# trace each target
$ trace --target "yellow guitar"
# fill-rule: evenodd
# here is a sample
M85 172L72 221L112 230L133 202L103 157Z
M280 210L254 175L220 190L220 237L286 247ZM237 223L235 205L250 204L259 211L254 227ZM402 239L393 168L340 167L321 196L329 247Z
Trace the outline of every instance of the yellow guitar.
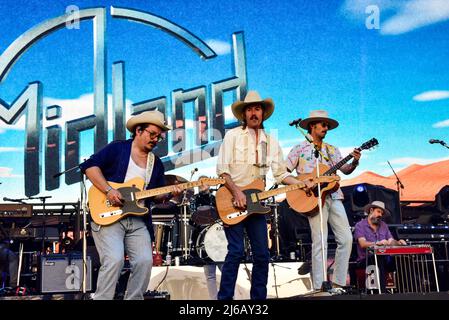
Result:
M123 202L122 206L112 206L107 199L106 194L94 186L91 186L88 193L88 204L91 216L94 222L99 225L110 225L129 215L141 216L148 213L148 208L139 205L137 201L156 196L169 193L174 191L175 186L173 185L146 190L142 190L144 186L144 180L140 178L135 178L122 183L107 182L108 184L119 191L123 198ZM189 182L175 185L176 187L182 190L206 185L213 186L224 184L226 180L219 178L203 178L197 181Z

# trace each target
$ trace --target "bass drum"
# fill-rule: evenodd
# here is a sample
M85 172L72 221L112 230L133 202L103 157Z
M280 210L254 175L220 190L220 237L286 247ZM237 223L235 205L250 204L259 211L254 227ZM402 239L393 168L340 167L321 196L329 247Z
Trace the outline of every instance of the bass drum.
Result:
M197 239L196 244L196 249L198 256L202 259L211 261L216 262L224 262L227 254L227 248L228 242L225 234L223 225L218 222L207 227L201 231Z

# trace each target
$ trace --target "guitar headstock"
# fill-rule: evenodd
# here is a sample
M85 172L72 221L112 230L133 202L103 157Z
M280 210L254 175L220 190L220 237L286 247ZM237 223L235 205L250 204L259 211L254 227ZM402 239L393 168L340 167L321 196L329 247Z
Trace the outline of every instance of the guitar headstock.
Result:
M198 181L203 185L214 186L222 184L225 184L225 179L221 178L202 178Z
M379 144L377 139L375 138L373 138L368 141L362 144L360 148L361 150L365 150L370 149L378 145Z

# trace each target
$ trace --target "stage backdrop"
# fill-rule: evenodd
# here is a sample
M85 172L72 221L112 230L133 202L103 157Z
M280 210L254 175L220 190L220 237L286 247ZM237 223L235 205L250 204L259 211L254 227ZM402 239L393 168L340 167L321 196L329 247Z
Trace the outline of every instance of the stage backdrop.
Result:
M111 140L129 137L123 125L132 114L156 108L164 112L175 129L157 149L168 171L189 178L191 170L198 167L198 174L215 175L216 154L226 130L238 125L229 109L233 101L243 98L248 90L258 90L263 98L270 97L275 101L275 112L264 125L280 142L285 155L303 138L299 131L287 124L294 119L307 117L311 110L324 109L341 124L327 135L325 140L340 147L343 155L375 136L380 145L373 151L364 151L360 166L352 176L368 170L383 175L392 174L387 159L397 171L413 163L424 164L447 158L447 149L438 144L428 144L429 138L446 139L448 132L449 64L448 53L449 1L422 0L260 1L128 1L62 0L58 1L6 0L0 3L0 191L1 199L49 195L54 202L77 201L80 197L80 174L76 170L54 177L58 173L73 168Z

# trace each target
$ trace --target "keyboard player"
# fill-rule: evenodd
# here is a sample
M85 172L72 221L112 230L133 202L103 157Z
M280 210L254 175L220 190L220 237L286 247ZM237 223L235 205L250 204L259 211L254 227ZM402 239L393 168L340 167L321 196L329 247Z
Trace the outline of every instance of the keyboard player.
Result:
M382 219L392 214L390 212L386 207L383 201L373 201L364 208L367 217L356 224L354 231L354 238L357 244L357 269L365 269L367 265L374 264L374 259L371 255L367 257L367 249L376 246L395 246L408 245L403 239L395 240L392 235L387 225ZM382 292L385 292L386 280L386 272L394 271L394 261L388 256L383 256L378 260L380 283Z

